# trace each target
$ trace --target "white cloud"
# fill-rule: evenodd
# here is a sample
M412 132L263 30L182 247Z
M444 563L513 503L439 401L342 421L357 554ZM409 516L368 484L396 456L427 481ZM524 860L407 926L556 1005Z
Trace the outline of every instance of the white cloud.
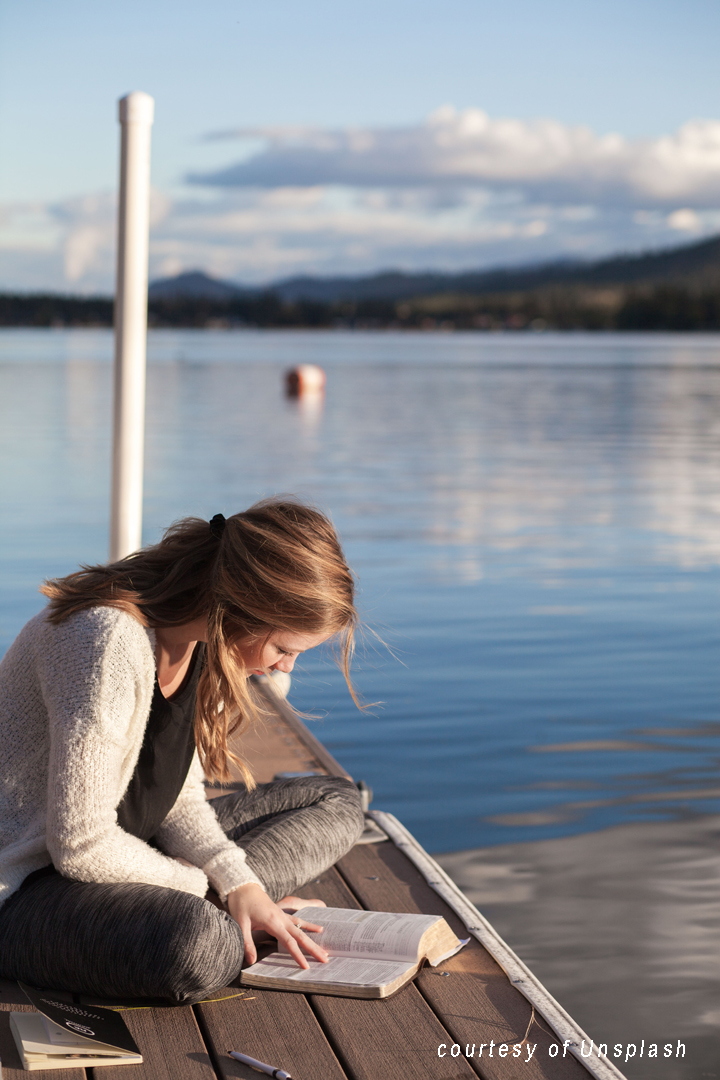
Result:
M75 285L83 280L90 270L106 274L111 272L115 234L116 199L110 195L95 194L68 201L53 208L54 216L66 226L62 244L65 278L70 285Z
M296 274L361 274L389 268L458 270L571 257L598 258L611 253L667 246L720 230L720 122L688 122L674 136L634 143L549 121L490 120L482 111L441 109L416 128L336 132L307 129L262 131L265 147L254 137L253 155L174 198L154 191L150 253L152 278L198 267L218 276L257 284ZM111 194L98 193L50 204L28 203L0 206L0 289L113 290L116 202ZM717 188L717 204L706 193Z
M117 196L100 192L52 203L22 203L6 204L0 211L0 288L32 291L45 288L84 292L111 291L114 284ZM153 191L151 198L151 226L157 227L169 211L172 202L162 193Z
M702 221L698 214L693 210L689 208L681 208L668 215L667 222L671 229L693 233L702 232Z
M493 119L476 107L458 111L447 105L431 114L422 125L402 128L328 131L310 128L272 128L242 129L215 137L265 140L265 147L240 162L217 171L189 177L192 183L223 187L256 187L336 185L379 187L513 186L532 197L563 204L602 201L635 206L659 203L711 208L720 205L720 120L690 120L672 135L650 140L628 140L616 134L596 135L589 127L571 127L551 119L535 120Z

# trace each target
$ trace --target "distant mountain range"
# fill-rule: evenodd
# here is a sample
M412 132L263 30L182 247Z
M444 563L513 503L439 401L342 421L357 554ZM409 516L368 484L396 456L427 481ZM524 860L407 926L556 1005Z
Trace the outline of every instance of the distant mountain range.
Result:
M536 265L473 271L451 274L433 272L411 273L388 271L368 276L348 277L323 277L301 276L278 280L261 287L250 287L213 278L198 269L150 283L149 296L151 300L202 299L221 302L243 297L248 298L271 293L284 302L303 300L331 304L343 301L383 300L392 302L441 294L488 294L535 290L554 285L584 285L597 288L602 286L663 283L695 287L712 287L720 284L720 236L696 243L635 256L618 256L594 262L559 261Z
M720 236L708 240L636 256L620 256L593 262L568 261L458 273L409 273L391 271L360 277L292 277L255 288L216 279L199 270L152 282L149 287L148 324L154 328L175 327L219 329L304 327L313 329L478 330L699 331L720 332ZM114 298L37 293L0 293L0 326L112 326Z

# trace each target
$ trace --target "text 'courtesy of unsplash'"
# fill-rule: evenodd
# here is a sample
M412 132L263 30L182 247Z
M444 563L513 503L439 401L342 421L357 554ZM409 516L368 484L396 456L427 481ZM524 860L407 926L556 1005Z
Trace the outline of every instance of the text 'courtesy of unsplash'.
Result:
M635 1057L660 1058L685 1058L685 1044L678 1040L676 1048L672 1043L661 1044L642 1041L640 1043L614 1044L608 1052L608 1043L595 1043L591 1039L588 1046L585 1039L580 1045L574 1044L582 1058L594 1056L601 1058L615 1057L626 1062ZM498 1043L492 1040L488 1043L477 1044L478 1048L476 1053L476 1044L467 1044L464 1053L460 1044L440 1044L437 1051L439 1057L451 1056L455 1058L462 1055L468 1058L483 1056L483 1052L487 1051L486 1056L492 1057L496 1055L502 1058L509 1056L523 1059L525 1063L529 1063L537 1050L537 1043L532 1044L523 1042L514 1044ZM564 1058L573 1044L567 1039L561 1047L558 1043L552 1043L548 1049L548 1057L557 1057L561 1050Z

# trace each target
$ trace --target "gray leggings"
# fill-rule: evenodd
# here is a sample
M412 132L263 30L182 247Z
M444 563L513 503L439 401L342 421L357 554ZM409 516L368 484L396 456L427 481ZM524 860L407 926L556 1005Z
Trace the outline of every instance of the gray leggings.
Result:
M0 909L0 978L18 979L32 985L102 997L150 997L176 1003L192 1003L229 984L240 972L244 950L243 936L235 920L208 901L180 891L139 883L86 883L69 880L50 868L33 875ZM326 870L354 844L362 831L363 819L358 791L350 781L333 777L303 777L261 785L253 792L239 791L219 797L213 804L224 832L246 851L247 861L275 901L285 896Z

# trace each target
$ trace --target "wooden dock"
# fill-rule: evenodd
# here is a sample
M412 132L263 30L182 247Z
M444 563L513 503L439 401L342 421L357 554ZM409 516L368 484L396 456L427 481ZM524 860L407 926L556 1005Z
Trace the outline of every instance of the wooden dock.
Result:
M459 937L473 936L465 949L437 968L424 968L416 979L390 999L378 1001L229 987L197 1006L157 1008L129 1007L122 1013L144 1057L142 1065L36 1071L37 1080L199 1080L256 1079L259 1074L227 1056L227 1049L239 1050L288 1071L295 1080L466 1080L589 1080L624 1080L612 1063L594 1056L582 1061L578 1053L584 1036L586 1053L591 1043L394 817L377 813L374 819L392 835L382 842L358 844L336 865L299 892L303 897L317 896L333 906L443 915ZM243 741L242 750L259 782L271 780L276 773L312 770L343 776L347 773L267 685L261 688L272 704L273 715ZM10 1032L7 1012L30 1009L17 985L0 981L0 1053L3 1080L20 1080L24 1075Z

